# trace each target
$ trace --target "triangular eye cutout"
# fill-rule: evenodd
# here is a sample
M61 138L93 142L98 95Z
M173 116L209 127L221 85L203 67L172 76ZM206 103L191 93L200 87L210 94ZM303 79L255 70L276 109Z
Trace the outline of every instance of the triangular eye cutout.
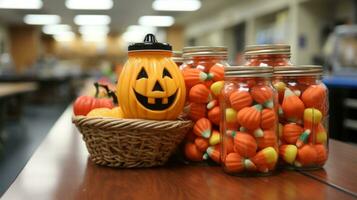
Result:
M148 78L147 72L146 71L144 67L143 66L137 76L137 80L143 78Z
M171 74L169 72L166 68L164 68L162 77L164 78L166 76L170 78L172 78Z

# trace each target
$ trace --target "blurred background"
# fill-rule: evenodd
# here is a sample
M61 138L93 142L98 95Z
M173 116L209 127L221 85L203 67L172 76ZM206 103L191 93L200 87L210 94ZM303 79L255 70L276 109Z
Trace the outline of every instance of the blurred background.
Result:
M146 33L154 33L159 41L170 43L175 50L181 50L185 46L228 46L230 64L242 64L244 46L249 44L286 43L291 45L292 55L291 61L295 64L316 64L323 65L326 72L325 81L330 91L330 137L349 142L357 142L357 77L357 2L353 0L237 0L31 0L0 0L0 195L4 192L68 105L75 99L89 78L109 83L114 83L127 57L127 47L130 43L142 41Z

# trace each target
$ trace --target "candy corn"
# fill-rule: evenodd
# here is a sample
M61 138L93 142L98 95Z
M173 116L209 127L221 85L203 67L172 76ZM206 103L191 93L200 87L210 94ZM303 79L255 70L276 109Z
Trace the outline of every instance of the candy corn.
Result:
M283 160L288 163L291 164L293 164L296 158L298 150L296 146L294 145L281 145L279 148L279 154L282 159Z
M218 82L214 82L210 87L211 92L216 96L220 96L218 95L220 94L222 89L224 85L224 81L216 81Z

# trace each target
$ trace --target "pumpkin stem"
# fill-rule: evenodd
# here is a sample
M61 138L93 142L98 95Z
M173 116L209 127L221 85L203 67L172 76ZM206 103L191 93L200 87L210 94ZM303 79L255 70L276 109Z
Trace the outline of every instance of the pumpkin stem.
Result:
M290 96L295 96L297 95L288 88L286 88L284 94L284 98L286 98Z
M256 110L261 111L262 111L263 107L261 104L257 104L253 106Z
M243 161L245 169L249 169L247 170L251 169L254 169L255 168L255 164L249 159L244 159L244 161Z
M257 137L263 137L264 135L264 133L262 129L259 128L254 131L254 136Z
M267 100L269 101L264 102L263 106L264 104L264 107L269 108L273 108L274 106L272 99Z
M95 97L98 98L99 92L99 87L101 87L105 89L108 96L112 98L114 103L117 104L118 104L117 96L116 96L115 92L111 91L108 86L109 85L100 84L97 82L95 82L94 85L96 89Z
M248 129L242 126L238 129L242 132L244 132L248 131Z

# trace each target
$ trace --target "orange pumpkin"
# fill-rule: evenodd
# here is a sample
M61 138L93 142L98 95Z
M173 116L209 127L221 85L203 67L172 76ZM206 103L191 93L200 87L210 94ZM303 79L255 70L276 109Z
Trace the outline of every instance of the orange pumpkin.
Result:
M213 65L210 69L209 71L209 75L213 81L220 81L224 80L224 69L223 65L216 63L218 64Z
M298 97L288 88L286 88L282 105L282 109L285 117L288 121L296 122L302 119L303 117L305 107L303 102L301 101L299 97Z
M262 106L259 104L257 104L257 105L249 107L246 107L240 110L237 115L237 119L240 125L250 130L254 130L258 128L261 122L261 114Z
M229 153L225 158L224 164L226 172L236 172L236 173L244 171L245 168L244 163L244 158L242 157L237 153Z
M186 158L192 161L202 161L203 159L203 153L200 151L198 149L196 145L192 143L186 143L185 148L185 154Z
M220 120L221 116L220 108L221 107L217 106L212 109L208 111L208 118L213 124L218 125L220 124Z
M208 103L212 98L211 93L207 86L206 86L203 84L197 84L190 89L189 94L189 99L191 102L198 103Z
M187 88L190 88L197 84L202 83L207 79L207 74L204 72L196 68L184 68L186 69L182 70L183 77Z
M327 91L325 87L321 85L311 85L304 91L301 98L307 108L308 107L315 108L319 110L323 113L326 114L327 109L325 105L326 105Z
M260 104L264 105L264 106L269 108L273 108L274 104L273 103L273 92L272 88L271 88L267 86L263 86L257 85L252 88L250 92L254 100Z
M216 144L218 145L208 147L205 154L203 155L203 159L207 160L209 156L211 159L217 163L220 163L221 159L220 158L220 148L221 148L219 144Z
M277 145L277 137L275 131L267 130L265 131L264 132L263 137L257 137L256 140L258 147L258 149L263 149L267 147L273 147Z
M227 122L226 124L226 128L232 130L238 130L240 127L238 123L236 122Z
M268 147L259 151L251 160L256 166L259 171L265 173L269 172L270 170L274 169L278 159L278 155L276 150L272 147Z
M313 145L304 145L302 148L298 149L297 160L296 158L295 165L298 167L306 166L310 166L314 164L316 162L317 158L317 154L316 150Z
M234 142L233 137L224 137L224 148L225 154L231 153L234 152Z
M327 149L326 149L325 145L319 144L317 144L314 146L317 154L316 164L320 166L323 166L325 163L328 157Z
M303 132L304 131L302 127L294 123L290 123L283 126L282 134L282 137L285 142L289 144L293 144L295 145L299 137Z
M193 128L194 133L198 136L205 138L209 138L211 134L212 130L212 125L210 121L206 118L202 118L197 121L196 122Z
M209 144L208 140L204 138L200 137L197 137L194 141L194 143L199 151L203 152L206 151L207 147L208 149Z
M250 134L239 132L238 131L234 138L234 148L235 152L239 153L241 156L251 158L249 157L253 157L256 154L257 146L256 140Z
M191 120L196 121L206 116L206 112L207 110L205 104L195 103L191 103L189 106L189 110L188 114Z
M275 127L277 123L277 119L274 110L270 109L263 109L261 115L261 127L264 129L270 129Z
M238 111L245 107L251 106L253 101L253 100L249 92L245 91L236 91L230 94L229 99L231 105L234 109Z

